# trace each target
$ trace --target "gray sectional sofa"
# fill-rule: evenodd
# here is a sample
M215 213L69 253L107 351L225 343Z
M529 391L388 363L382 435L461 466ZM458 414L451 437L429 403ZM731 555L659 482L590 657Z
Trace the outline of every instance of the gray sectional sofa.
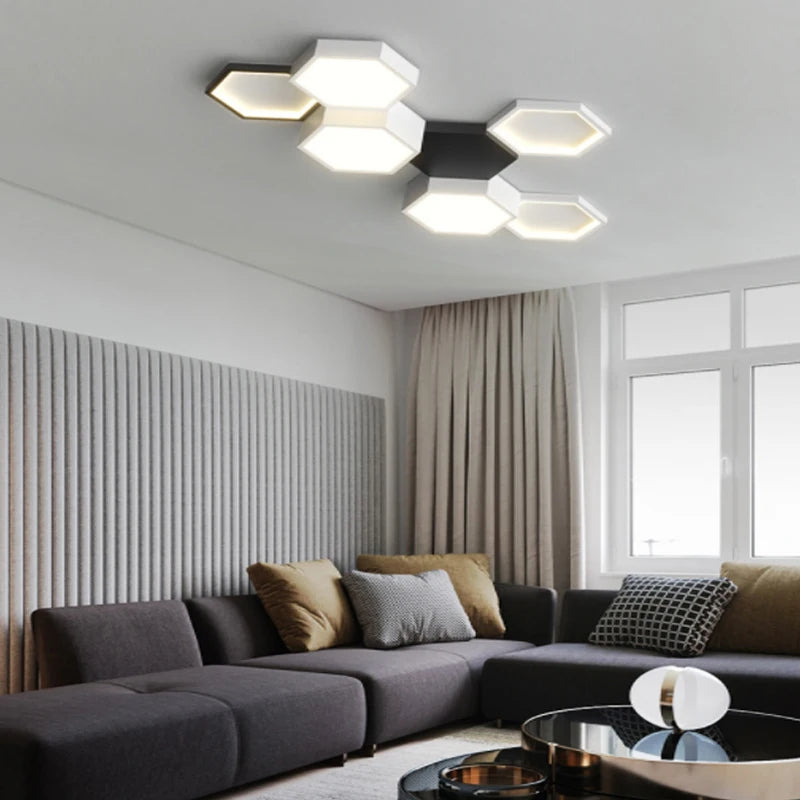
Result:
M629 685L642 671L677 660L646 651L587 644L589 634L616 592L575 590L562 596L557 637L553 644L555 595L547 589L497 585L501 611L508 627L507 638L411 646L385 651L346 646L302 654L288 654L255 595L45 610L33 614L42 686L40 691L0 698L0 797L12 800L190 800L313 763L332 759L435 726L478 715L517 723L534 714L565 707L627 703ZM717 674L729 686L734 707L800 716L800 657L711 651L686 662Z
M425 729L479 714L482 670L486 660L552 642L555 598L549 589L497 585L501 609L509 631L505 639L418 645L385 652L350 646L302 654L288 654L255 595L38 610L33 616L42 690L0 698L0 784L3 800L190 800L365 748Z

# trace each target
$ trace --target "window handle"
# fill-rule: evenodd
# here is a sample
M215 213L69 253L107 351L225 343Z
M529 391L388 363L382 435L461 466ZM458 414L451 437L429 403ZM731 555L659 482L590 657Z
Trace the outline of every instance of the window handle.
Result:
M722 456L720 461L721 469L721 475L724 477L731 477L733 473L733 466L732 459L727 456Z

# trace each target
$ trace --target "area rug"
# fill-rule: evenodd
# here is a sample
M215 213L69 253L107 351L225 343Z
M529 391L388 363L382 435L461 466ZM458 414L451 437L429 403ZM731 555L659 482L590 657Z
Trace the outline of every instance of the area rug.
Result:
M382 746L373 758L359 757L351 758L344 767L319 767L299 772L263 785L251 795L257 800L297 800L302 797L317 800L394 800L397 796L397 780L407 772L434 761L471 752L518 746L520 742L519 729L513 727L501 729L486 724L453 728L393 745Z

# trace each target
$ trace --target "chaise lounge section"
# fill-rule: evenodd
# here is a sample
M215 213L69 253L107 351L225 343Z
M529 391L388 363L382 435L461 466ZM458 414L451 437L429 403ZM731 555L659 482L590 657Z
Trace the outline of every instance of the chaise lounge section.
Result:
M601 646L588 643L589 635L616 595L616 591L572 590L563 594L556 642L547 646L505 655L488 661L484 667L482 683L482 712L486 717L511 722L521 722L533 715L559 709L581 706L627 704L630 685L643 672L661 666L678 663L706 670L720 678L729 689L733 708L800 717L800 659L796 656L737 652L709 651L698 657L683 659L634 648Z

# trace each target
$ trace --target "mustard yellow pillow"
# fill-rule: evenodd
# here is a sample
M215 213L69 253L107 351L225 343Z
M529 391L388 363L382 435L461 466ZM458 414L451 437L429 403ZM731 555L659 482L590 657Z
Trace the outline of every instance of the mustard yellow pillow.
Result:
M292 652L307 652L354 643L360 638L360 632L341 581L341 574L329 559L290 563L281 565L259 562L247 567L248 575L262 603L288 650Z
M501 638L506 630L500 611L499 600L490 575L488 554L463 554L392 556L361 554L357 560L357 570L383 574L413 574L442 569L448 573L457 595L478 637L485 638Z
M800 568L793 567L724 562L721 568L721 576L729 578L739 589L715 629L708 649L773 654L800 655Z

